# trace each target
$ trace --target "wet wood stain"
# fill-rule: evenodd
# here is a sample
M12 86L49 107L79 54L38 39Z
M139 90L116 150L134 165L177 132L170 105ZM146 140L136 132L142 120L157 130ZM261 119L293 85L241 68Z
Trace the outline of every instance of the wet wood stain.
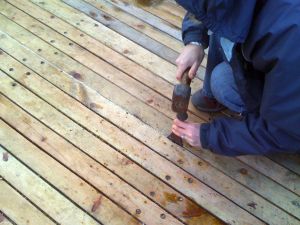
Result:
M89 97L87 91L85 87L81 82L79 85L79 94L80 98L84 104L89 106L89 101L90 103Z
M186 208L184 212L182 214L182 218L183 216L186 220L186 223L190 225L224 225L226 224L219 219L213 216L207 211L193 202L189 200L188 200L184 203L186 203Z
M164 196L166 201L170 203L177 203L179 200L178 196L176 194L172 193L164 192Z
M133 160L132 162L131 160L126 158L122 158L121 163L121 164L126 166L132 164L133 164Z
M141 29L144 29L145 27L146 26L142 24L138 24L137 27Z
M161 3L163 0L135 0L136 4L139 6L153 6Z
M136 218L132 217L131 216L130 223L128 224L137 225L141 225L141 224Z
M185 211L182 212L182 216L186 218L197 217L198 217L206 213L208 213L207 211L191 201L187 200L186 202L186 206Z
M6 161L4 162L8 161L9 157L8 152L3 152L3 158L2 156L3 161Z
M98 209L101 204L102 196L100 196L94 201L91 211L94 212Z
M300 208L300 204L297 200L293 200L291 203L295 206L299 208Z
M187 218L186 223L190 225L223 225L227 224L223 222L217 218L212 216L211 215L207 213L208 214L204 214L200 217ZM230 225L229 223L226 225Z

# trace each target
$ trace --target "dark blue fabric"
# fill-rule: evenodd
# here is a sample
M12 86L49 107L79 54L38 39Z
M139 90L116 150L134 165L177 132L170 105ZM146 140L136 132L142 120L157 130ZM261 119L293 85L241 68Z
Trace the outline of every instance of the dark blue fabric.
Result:
M187 13L184 18L182 24L182 39L185 45L186 45L191 42L199 42L204 46L202 47L207 48L209 43L209 38L207 33L207 29L204 25L203 23L196 19L194 15L188 12Z
M251 19L253 15L256 3L256 0L177 0L177 3L183 6L188 12L183 22L183 41L186 43L190 36L194 36L197 32L201 34L196 41L202 42L206 44L208 42L208 38L203 34L207 33L207 29L212 31L219 36L221 36L229 39L233 42L243 42L247 36L252 21ZM191 14L199 21L202 23L193 25L193 20L188 19L192 17ZM193 32L187 32L190 34L186 35L187 30L193 30Z
M241 96L249 112L241 122L227 118L220 118L201 126L201 138L202 146L222 155L265 154L276 152L300 152L300 47L299 43L300 37L300 1L290 0L242 0L180 0L176 1L202 21L200 34L204 30L210 29L219 36L227 38L236 43L230 63L232 67L235 79ZM183 27L184 36L187 40L189 35L188 30L193 31L199 29L199 23L194 26L190 22L188 27Z

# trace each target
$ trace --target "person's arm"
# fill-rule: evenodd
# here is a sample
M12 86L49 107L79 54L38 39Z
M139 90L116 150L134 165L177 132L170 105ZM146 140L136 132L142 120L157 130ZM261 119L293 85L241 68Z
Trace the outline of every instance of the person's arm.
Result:
M300 152L300 67L298 66L300 62L300 51L295 51L300 35L300 29L296 26L292 26L285 29L280 28L280 32L269 29L269 35L260 42L259 49L257 46L251 62L266 73L260 111L256 114L249 114L241 121L226 117L215 119L212 122L199 125L200 129L197 129L197 125L190 123L186 123L175 121L173 125L173 131L176 131L179 136L184 136L187 141L192 145L198 146L219 154L231 156L250 154L265 154L279 152ZM200 141L195 140L195 138L200 136Z
M266 40L256 51L253 61L254 65L258 65L266 72L262 99L259 113L255 114L248 114L244 120L238 121L228 118L219 118L210 123L202 124L200 129L201 143L203 148L211 149L213 152L224 155L263 154L278 152L300 152L300 67L298 66L300 62L300 52L294 49L300 35L300 30L295 26L285 31L282 29L283 34L279 33Z
M185 45L186 45L182 52L179 56L176 61L177 67L176 78L180 81L184 72L189 68L189 76L192 80L194 78L199 67L203 59L205 54L203 49L208 46L208 38L207 31L200 21L196 20L192 14L188 12L185 17L182 24L182 38ZM200 43L196 45L196 43Z
M187 12L183 20L182 25L182 39L185 45L186 45L192 42L196 42L201 43L204 49L208 47L209 43L209 39L208 32L207 28L203 25L201 21L197 20L193 14L189 12Z

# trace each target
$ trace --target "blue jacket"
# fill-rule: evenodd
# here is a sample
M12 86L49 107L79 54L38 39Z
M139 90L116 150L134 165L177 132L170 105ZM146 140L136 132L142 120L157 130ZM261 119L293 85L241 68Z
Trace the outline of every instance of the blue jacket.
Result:
M200 130L202 147L223 155L266 154L276 152L300 152L300 1L292 0L177 0L188 12L183 22L183 40L185 44L191 41L199 41L205 46L209 46L208 30L235 43L230 62L240 94L246 105L248 112L242 121L238 121L227 118L219 118L210 123L202 124Z

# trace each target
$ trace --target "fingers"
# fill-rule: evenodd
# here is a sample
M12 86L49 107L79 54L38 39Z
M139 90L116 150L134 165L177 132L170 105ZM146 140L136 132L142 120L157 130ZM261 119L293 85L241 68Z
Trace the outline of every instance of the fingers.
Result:
M186 129L189 125L191 123L187 122L185 122L178 120L180 119L175 119L174 122L175 125L181 128L182 128Z
M186 134L186 129L179 126L175 124L173 124L172 129L172 130L176 135L181 136L183 134L187 135Z
M192 66L190 70L189 71L189 78L192 79L194 78L200 65L198 62L195 62Z
M181 65L177 67L176 76L176 78L179 82L181 80L184 72L185 72L186 68L182 65Z
M203 60L204 55L204 51L202 47L201 46L191 45L186 45L182 52L176 60L177 67L176 78L180 81L184 72L190 67L192 68L189 71L189 76L192 80L194 78L202 60Z
M177 135L177 136L182 137L192 146L199 147L201 146L200 141L199 131L200 129L200 124L196 124L187 122L183 122L177 119L175 119L172 128L172 132Z

